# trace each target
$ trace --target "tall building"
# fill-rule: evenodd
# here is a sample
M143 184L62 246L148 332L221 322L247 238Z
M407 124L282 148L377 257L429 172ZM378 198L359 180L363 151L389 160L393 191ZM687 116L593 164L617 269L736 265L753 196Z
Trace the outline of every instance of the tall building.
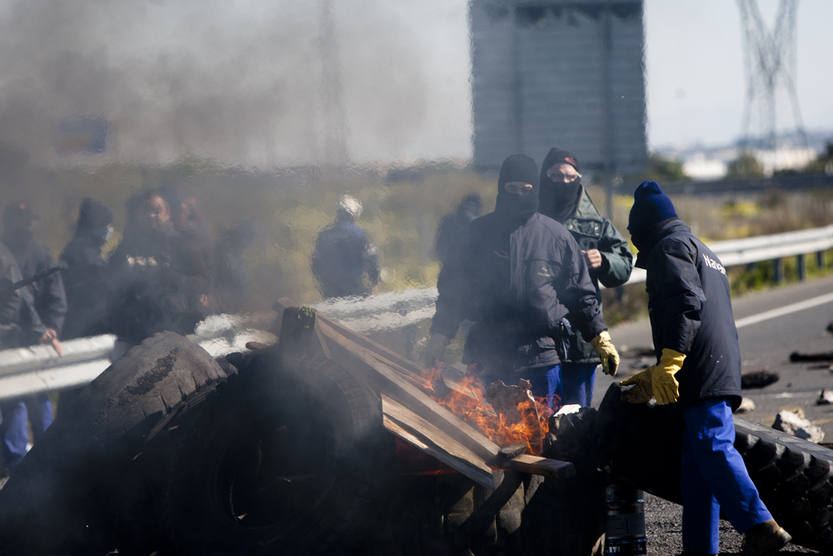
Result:
M505 156L517 152L524 152L540 161L550 147L556 145L575 152L585 170L610 176L631 174L642 170L647 159L644 63L643 0L472 0L470 4L470 25L472 41L473 152L474 166L483 169L498 167Z

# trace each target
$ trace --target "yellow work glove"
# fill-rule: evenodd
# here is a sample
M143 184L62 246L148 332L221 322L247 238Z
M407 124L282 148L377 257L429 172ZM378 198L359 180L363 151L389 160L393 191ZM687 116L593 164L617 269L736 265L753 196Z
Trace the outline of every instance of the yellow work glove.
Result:
M590 341L601 361L603 372L611 376L615 376L617 372L620 358L616 349L607 330L604 330L597 336Z
M643 404L649 402L653 396L651 382L651 367L640 372L620 382L621 386L633 386L623 394L625 400L630 403L637 404Z
M652 397L656 399L658 405L664 405L674 403L679 400L679 384L674 375L682 368L686 355L668 348L663 348L659 363L621 382L623 386L631 385L635 387L625 394L626 400L632 403L645 403Z

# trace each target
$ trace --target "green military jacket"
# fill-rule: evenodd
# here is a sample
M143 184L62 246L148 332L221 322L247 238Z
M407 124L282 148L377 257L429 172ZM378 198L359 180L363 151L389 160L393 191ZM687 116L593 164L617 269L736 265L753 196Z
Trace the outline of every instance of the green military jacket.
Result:
M587 193L586 188L582 185L575 211L562 223L571 233L582 250L598 249L602 256L602 266L597 269L589 269L591 278L596 289L596 294L601 304L600 283L607 287L614 287L622 285L629 279L633 265L633 256L627 240L616 230L611 221L600 214ZM600 361L592 345L585 341L577 331L573 331L569 339L569 347L566 358L562 362L573 363L599 363Z

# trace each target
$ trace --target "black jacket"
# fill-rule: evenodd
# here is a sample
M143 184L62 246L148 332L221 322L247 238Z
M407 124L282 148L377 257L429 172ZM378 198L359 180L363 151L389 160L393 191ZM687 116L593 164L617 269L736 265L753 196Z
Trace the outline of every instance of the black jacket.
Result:
M52 328L61 335L67 310L67 301L64 287L60 271L56 272L38 281L24 289L20 290L23 301L23 320L27 321L24 327L24 343L37 343L45 328ZM6 244L15 256L23 278L27 278L54 267L56 264L48 248L32 242L24 246ZM35 307L29 307L33 303Z
M63 280L67 298L68 308L63 336L67 339L102 334L108 332L107 311L111 295L111 285L106 263L101 254L101 241L88 235L78 234L67 244L59 259L67 266L63 272Z
M676 376L680 384L680 403L689 404L708 398L728 398L733 407L737 407L741 398L741 358L730 298L730 288L725 269L717 256L690 232L690 228L677 218L658 223L637 259L636 266L647 270L646 286L649 297L649 309L655 350L659 359L663 348L669 348L687 355L682 369Z
M194 270L188 257L181 256L181 237L176 231L169 229L149 237L125 233L125 239L109 259L107 270L110 276L113 292L108 309L109 327L121 340L136 343L160 331L168 330L183 334L192 333L197 322L204 318L204 308L201 302L204 282Z
M378 282L380 277L376 249L370 242L365 232L352 220L340 219L332 226L319 233L312 259L312 270L319 283L322 293L326 297L335 297L367 295ZM369 279L367 284L364 279L365 273Z
M579 184L577 198L561 223L568 229L582 250L598 249L602 257L602 267L588 270L596 292L597 299L601 305L600 283L607 287L614 287L622 285L629 279L633 265L633 257L627 240L619 233L610 220L602 216L593 203L583 185ZM573 334L570 340L567 361L574 363L599 363L600 361L593 347L578 334ZM555 218L553 208L542 205L539 210L544 214Z
M11 286L22 278L14 255L0 242L0 349L5 349L11 347L16 347L19 343L20 325L19 321L21 302L19 291L12 290Z
M444 266L438 281L439 297L431 331L453 338L462 319L474 321L465 345L464 362L484 364L488 367L520 370L557 364L559 360L555 341L565 317L589 340L605 329L595 292L584 259L575 241L565 228L546 216L536 213L515 228L506 231L495 212L472 221L468 228L465 248L459 261Z

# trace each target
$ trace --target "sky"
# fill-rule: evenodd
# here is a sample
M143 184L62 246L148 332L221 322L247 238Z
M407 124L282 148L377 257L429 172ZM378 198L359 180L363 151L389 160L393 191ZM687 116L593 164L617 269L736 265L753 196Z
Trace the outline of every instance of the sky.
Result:
M727 143L740 135L742 115L745 98L741 20L737 4L728 0L646 0L644 11L646 43L646 75L649 147L670 146L681 147L698 143L710 145ZM829 130L833 137L833 48L830 41L830 27L833 20L833 2L826 0L798 0L796 29L796 88L804 127L809 130ZM779 128L791 128L794 124L785 95L780 95L777 116ZM778 4L777 0L758 0L766 24L773 25Z
M99 115L111 122L107 156L134 161L168 162L186 155L213 158L244 166L268 166L334 162L324 135L344 136L348 159L359 163L470 158L472 125L467 0L321 0L310 2L255 0L125 0L103 3L96 0L52 1L0 0L0 141L35 154L53 151L59 122L77 115ZM724 144L740 136L745 87L741 45L741 25L737 4L729 0L645 0L648 148ZM799 0L796 79L804 125L809 130L833 129L833 73L830 67L829 25L833 18L833 1ZM328 81L321 53L326 40L337 49L337 82ZM771 25L779 0L759 0L765 18ZM321 5L332 2L332 29L322 30ZM779 121L782 128L793 124L782 98ZM327 113L343 114L340 125L327 127ZM331 101L333 89L340 91L340 112Z

